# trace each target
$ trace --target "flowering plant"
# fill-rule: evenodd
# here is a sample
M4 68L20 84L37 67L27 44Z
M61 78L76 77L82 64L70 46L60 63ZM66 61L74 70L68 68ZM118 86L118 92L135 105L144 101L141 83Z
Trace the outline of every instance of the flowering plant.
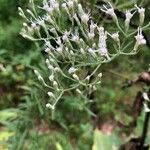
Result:
M44 79L40 73L36 69L34 71L38 78L44 85L45 87L49 88L49 92L47 93L50 98L49 102L46 105L46 107L54 109L57 103L63 95L66 92L74 90L84 98L87 98L90 93L97 89L97 87L101 82L102 73L99 70L100 66L111 61L119 55L132 55L137 53L140 46L146 44L146 40L142 34L142 30L143 30L150 25L143 26L145 15L145 8L139 8L136 4L135 7L134 12L126 11L126 17L124 25L125 31L123 29L120 25L119 21L113 7L111 3L108 3L108 5L101 8L101 11L105 13L110 16L113 20L117 27L115 32L111 33L104 28L101 24L96 23L89 10L84 8L77 0L43 0L43 5L36 8L33 0L30 0L31 10L27 9L25 13L19 6L19 14L27 21L23 24L23 28L21 34L23 37L33 41L40 41L43 43L45 52L49 55L47 55L46 63L49 70L49 83L46 83ZM129 28L131 19L136 12L140 13L139 14L139 27L133 31L134 30L130 31ZM125 45L126 41L129 37L134 39L132 41Z

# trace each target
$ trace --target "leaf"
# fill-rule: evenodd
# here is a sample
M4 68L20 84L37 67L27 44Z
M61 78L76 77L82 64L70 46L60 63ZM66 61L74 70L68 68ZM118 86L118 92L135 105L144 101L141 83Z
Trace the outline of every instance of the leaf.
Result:
M60 143L57 142L56 145L56 149L59 150L63 150L62 145L61 147Z
M15 119L17 116L17 111L14 109L8 109L0 111L0 123L4 122L10 119Z
M2 142L3 141L7 141L10 137L14 135L14 134L15 133L11 132L4 130L5 131L0 131L1 132L0 137L0 141Z
M114 134L108 135L104 134L100 131L97 129L94 131L94 143L92 149L93 150L112 150L117 149L117 148L120 143L119 141L120 141L118 137Z

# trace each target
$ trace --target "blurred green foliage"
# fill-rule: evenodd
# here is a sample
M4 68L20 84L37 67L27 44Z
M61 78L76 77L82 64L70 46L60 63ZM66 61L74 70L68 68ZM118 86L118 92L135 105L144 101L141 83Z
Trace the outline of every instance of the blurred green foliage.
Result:
M93 115L91 111L91 104L86 102L80 97L71 97L66 95L59 103L55 111L48 110L44 107L48 97L46 95L47 91L44 91L40 84L35 77L33 73L33 69L38 68L46 74L47 72L44 61L45 61L45 56L41 54L41 47L36 43L32 43L22 38L19 34L22 25L22 21L18 14L17 7L20 6L24 8L28 8L28 0L0 0L0 69L0 93L0 130L1 134L0 139L0 149L23 150L21 149L38 150L50 150L48 149L57 150L90 150L92 147L94 138L94 143L103 144L98 142L102 139L101 143L106 138L106 142L108 141L107 137L103 138L101 134L96 130L93 137ZM101 71L103 72L103 82L100 88L98 89L100 94L95 95L95 101L98 111L98 115L102 117L102 121L114 119L122 119L126 118L126 122L130 121L129 109L131 106L137 91L141 88L140 86L131 90L121 91L122 82L126 80L133 78L141 71L147 69L150 62L149 57L149 50L146 46L140 53L133 57L119 57L110 64L104 65ZM120 9L125 9L133 5L134 1L131 1L127 3L121 0L115 2ZM143 123L143 118L142 116L137 128L136 134L140 134ZM82 1L89 6L88 2L94 6L98 0ZM148 6L146 0L141 2L144 5ZM40 2L40 0L35 2Z

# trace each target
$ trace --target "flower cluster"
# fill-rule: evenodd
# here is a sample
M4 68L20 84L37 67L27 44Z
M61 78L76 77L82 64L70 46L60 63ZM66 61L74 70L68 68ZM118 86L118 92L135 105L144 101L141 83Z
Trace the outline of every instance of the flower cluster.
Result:
M130 52L126 53L125 50L130 47L126 47L122 44L126 39L126 38L134 35L135 31L133 33L124 32L120 26L116 15L113 6L109 3L108 9L105 5L102 11L112 16L113 20L117 25L116 32L110 33L101 25L96 23L91 15L89 10L85 9L77 0L43 0L43 5L36 9L34 5L31 5L31 10L27 9L26 13L19 7L19 14L27 21L23 24L23 28L20 34L25 38L35 41L39 41L43 42L45 52L47 53L46 63L49 70L49 82L47 83L36 69L35 73L40 81L49 89L48 95L50 99L49 103L45 106L54 109L56 104L66 91L76 90L77 93L86 96L85 90L92 91L97 89L97 87L101 82L102 73L98 70L103 63L111 62L110 61L120 54L134 54L137 52L140 45L147 44L142 34L142 25L144 21L144 9L140 8L137 5L136 8L140 16L140 26L137 30L137 35L135 35L135 45ZM128 30L130 21L134 14L132 14L127 10L126 15L125 25ZM109 38L111 42L111 44L116 46L108 46ZM116 53L112 53L111 49L115 48ZM68 81L65 84L64 81ZM39 8L40 14L38 11Z

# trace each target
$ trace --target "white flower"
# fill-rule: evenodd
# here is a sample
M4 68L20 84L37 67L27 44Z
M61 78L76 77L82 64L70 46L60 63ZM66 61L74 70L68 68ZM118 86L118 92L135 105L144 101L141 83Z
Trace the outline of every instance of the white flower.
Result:
M90 39L94 38L95 34L90 32L88 34L89 39Z
M91 48L89 48L88 51L93 57L97 57L96 56L95 50L94 50Z
M79 36L77 35L73 35L72 37L72 41L77 42L79 42Z
M62 4L62 8L67 9L67 5L68 4L64 3Z
M78 9L79 15L81 19L81 21L86 24L88 23L86 22L88 22L90 18L90 14L89 13L85 13L83 9L81 4L78 4Z
M49 5L47 2L48 1L43 1L43 9L49 13L52 13L54 9L50 6Z
M145 12L145 8L141 8L143 7L139 8L135 3L135 6L138 10L139 14L144 14Z
M145 16L145 8L141 8L143 7L139 8L136 4L135 6L138 10L138 12L140 16L140 24L141 26L144 22Z
M104 28L102 27L98 27L99 35L99 45L98 43L100 53L103 57L103 55L106 56L108 55L107 45L106 44L107 34L108 33L104 32Z
M146 112L150 112L150 109L146 103L143 103L144 107L144 111Z
M60 46L56 48L56 51L60 53L63 51L63 45L60 45Z
M91 21L90 28L90 32L93 33L94 33L94 31L97 26L93 21Z
M60 37L58 37L56 41L56 42L60 47L62 44Z
M73 7L74 3L74 1L70 0L68 0L67 3L68 7L71 8Z
M44 21L47 21L51 23L55 23L54 22L50 15L46 15L44 19L46 20Z
M108 51L107 48L103 47L98 50L100 50L100 54L103 56L107 56L108 55Z
M36 23L33 22L31 25L32 28L36 28L37 27Z
M126 21L130 22L130 21L134 14L130 14L132 13L128 10L127 10L125 15L126 17Z
M138 32L136 36L135 37L137 44L138 45L142 45L146 44L146 40L145 40L143 35L142 34L142 29L140 28L138 28Z
M150 99L147 93L145 92L143 93L143 97L146 101L150 101Z
M117 17L114 11L114 9L112 5L110 5L112 4L108 2L109 6L109 8L105 7L107 6L105 5L102 6L105 8L100 10L111 16L113 17L111 18L117 19Z
M77 69L73 67L71 67L68 71L69 74L75 73L78 69Z
M85 13L81 15L81 18L82 22L86 24L89 20L90 18L90 14L87 14Z
M125 23L126 30L127 32L129 27L130 21L136 11L133 13L132 13L128 10L127 9L125 16L126 16Z
M53 9L54 8L55 10L59 10L59 3L55 0L50 0L49 2Z
M66 32L68 31L64 32L63 38L62 36L63 41L67 41L70 34L70 32Z

